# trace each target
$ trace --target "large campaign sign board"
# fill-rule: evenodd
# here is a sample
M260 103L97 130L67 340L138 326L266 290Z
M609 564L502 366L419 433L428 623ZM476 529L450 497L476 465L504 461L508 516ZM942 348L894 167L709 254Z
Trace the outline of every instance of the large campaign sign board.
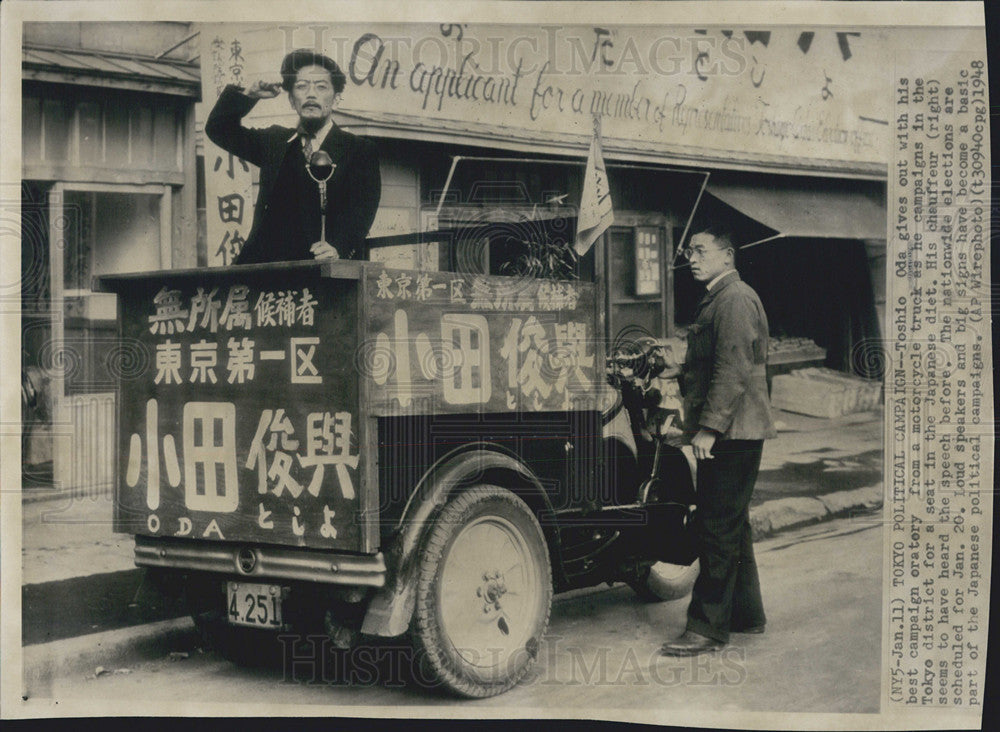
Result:
M243 541L358 550L364 546L359 498L363 473L357 376L350 356L359 338L357 278L322 278L317 268L250 269L192 275L150 274L118 288L122 346L147 362L134 378L122 378L120 391L117 530L157 536Z
M595 410L603 374L603 348L594 335L601 332L595 284L587 283L389 269L375 263L342 262L326 264L256 266L105 278L108 287L119 293L120 348L132 354L133 367L120 380L116 531L153 536L262 543L366 552L378 549L377 434L378 417L437 414L477 415Z
M596 395L604 374L602 345L594 336L602 331L598 320L596 288L592 283L531 278L369 268L364 283L368 325L360 351L368 379L371 410L381 416L409 413L475 414L553 411L577 411L596 408Z

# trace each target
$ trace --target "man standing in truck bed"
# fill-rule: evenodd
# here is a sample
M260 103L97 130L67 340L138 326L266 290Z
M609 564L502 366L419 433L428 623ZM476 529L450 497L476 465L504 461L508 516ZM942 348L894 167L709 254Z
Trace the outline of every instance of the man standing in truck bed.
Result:
M685 634L661 648L664 655L687 656L723 648L732 632L763 633L765 618L749 523L749 505L761 459L763 440L775 436L766 383L766 359L768 348L768 324L759 296L740 279L735 267L735 246L727 233L710 228L693 236L686 252L695 280L707 285L688 335L688 349L680 382L684 400L685 423L697 462L697 507L691 528L699 552L700 574L693 589Z
M366 259L365 239L378 209L381 187L378 159L373 143L340 129L332 120L332 112L341 97L347 79L334 60L304 48L289 53L281 63L281 83L256 82L245 91L231 84L224 89L204 126L207 136L222 148L260 168L260 185L251 231L234 264L242 264L322 258ZM283 88L288 94L289 102L300 118L296 129L276 125L263 129L245 128L240 121L260 100L277 97ZM314 151L326 151L335 167L327 184L325 232L321 232L319 184L309 175L307 164Z

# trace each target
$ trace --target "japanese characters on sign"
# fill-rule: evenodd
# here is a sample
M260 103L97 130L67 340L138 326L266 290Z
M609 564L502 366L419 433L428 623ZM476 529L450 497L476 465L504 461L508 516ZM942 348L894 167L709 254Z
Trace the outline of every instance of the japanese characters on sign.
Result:
M338 537L337 509L338 499L353 501L357 496L353 477L360 460L350 412L312 412L307 415L298 432L284 408L262 410L245 461L240 460L236 434L237 406L232 402L188 402L183 405L179 456L177 439L171 432L160 437L159 400L150 398L146 405L144 433L132 432L126 458L125 485L131 489L138 488L144 462L148 533L224 540L247 538L244 534L227 536L221 524L225 516L236 514L241 504L238 468L253 470L257 475L254 518L259 532L284 533L299 538L309 530L327 540ZM167 483L172 489L182 489L182 507L174 503L167 511L161 511L161 459ZM297 501L304 493L319 501L304 507ZM298 479L294 473L305 470L309 479ZM333 466L333 480L327 479L326 466ZM276 531L279 519L285 524Z
M646 227L637 229L635 252L635 294L639 296L646 295L655 295L661 293L661 270L659 254L659 239L657 229Z
M232 279L190 283L175 279L152 283L125 306L128 332L147 343L154 359L145 377L123 385L121 445L123 511L144 517L144 534L218 540L252 540L299 545L357 547L357 513L360 467L356 376L332 355L354 345L355 323L330 314L357 308L356 288L340 293L318 278L284 283L271 279L246 282Z
M123 296L123 335L146 343L152 358L148 372L122 384L120 450L122 470L117 512L143 523L142 533L223 541L243 541L360 550L364 523L358 520L366 490L365 420L372 416L439 413L466 414L594 410L603 363L595 337L599 324L593 283L495 277L387 269L370 263L357 267L361 280L272 273L238 276L226 272L196 279L155 274Z
M313 360L319 339L315 336L287 338L287 348L257 348L257 342L244 333L255 329L288 327L298 324L308 327L314 326L316 300L307 288L259 292L251 309L248 286L235 284L221 297L217 287L206 293L201 287L187 302L182 302L180 291L162 287L153 298L155 312L147 317L149 333L168 337L155 343L155 384L181 383L186 379L193 383L218 383L219 353L224 355L226 382L243 384L255 379L257 361L284 361L290 365L290 383L322 383ZM183 347L168 336L196 331L206 334L231 333L223 342L202 338Z
M223 150L205 138L205 169L207 197L206 222L208 265L213 266L231 265L249 233L253 210L251 169L247 162ZM245 85L245 72L246 62L240 34L221 25L202 35L202 57L206 62L201 63L203 96L209 108L227 84Z
M366 285L371 299L371 327L363 349L374 396L373 407L385 413L421 409L448 412L554 411L584 408L593 397L598 376L594 348L595 327L593 286L587 283L458 275L454 274L381 270L370 274Z

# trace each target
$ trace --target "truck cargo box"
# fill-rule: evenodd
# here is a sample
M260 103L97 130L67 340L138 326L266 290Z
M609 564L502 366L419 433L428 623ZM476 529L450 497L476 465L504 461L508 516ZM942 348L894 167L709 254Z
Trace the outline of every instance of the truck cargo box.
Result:
M603 371L603 352L594 337L601 329L593 283L386 269L375 262L326 262L158 272L103 277L98 286L117 293L121 347L133 367L121 375L118 405L118 467L114 530L144 536L270 544L363 553L374 553L379 546L378 418L412 415L489 415L594 410Z

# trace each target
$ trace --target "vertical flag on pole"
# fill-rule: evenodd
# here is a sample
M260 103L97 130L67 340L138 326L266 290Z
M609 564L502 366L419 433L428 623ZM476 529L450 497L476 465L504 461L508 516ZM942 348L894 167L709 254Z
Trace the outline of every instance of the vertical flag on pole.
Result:
M601 148L600 129L601 123L599 115L594 115L593 134L589 150L577 224L577 232L574 244L575 251L582 256L588 251L595 241L614 221L612 202Z

